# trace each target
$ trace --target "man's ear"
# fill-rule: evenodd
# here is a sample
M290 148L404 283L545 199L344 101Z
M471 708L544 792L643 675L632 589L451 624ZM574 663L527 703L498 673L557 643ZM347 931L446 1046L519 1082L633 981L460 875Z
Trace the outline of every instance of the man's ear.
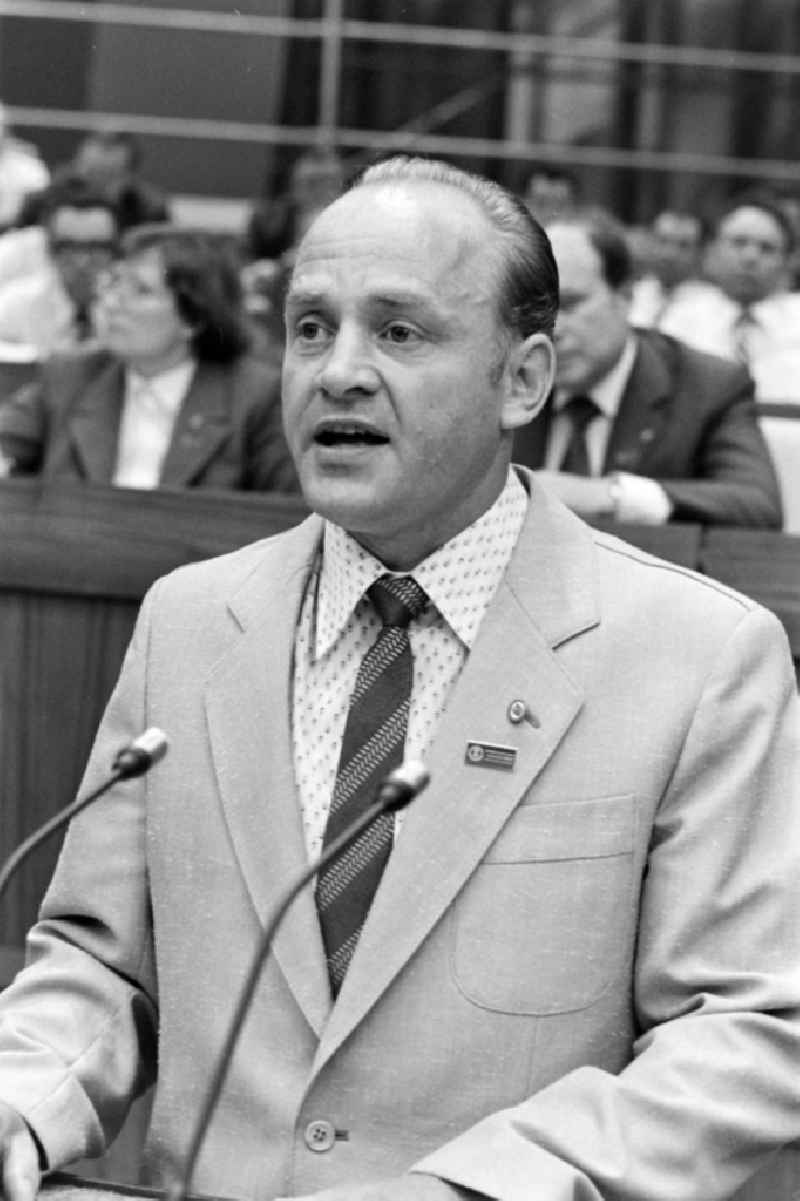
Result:
M507 390L501 413L501 429L514 430L529 423L537 416L552 391L556 365L555 348L551 339L545 333L534 333L512 348L505 369L507 377Z

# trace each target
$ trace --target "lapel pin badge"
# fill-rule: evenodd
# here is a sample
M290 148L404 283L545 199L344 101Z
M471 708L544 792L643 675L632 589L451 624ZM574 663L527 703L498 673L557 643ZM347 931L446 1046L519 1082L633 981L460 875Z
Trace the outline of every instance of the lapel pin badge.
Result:
M471 740L467 744L465 754L465 762L470 765L508 771L513 770L516 760L517 752L516 748L502 745Z
M531 710L527 704L523 699L515 699L510 702L506 711L506 715L509 722L514 725L518 725L525 721L535 729L539 728L541 723L538 718Z

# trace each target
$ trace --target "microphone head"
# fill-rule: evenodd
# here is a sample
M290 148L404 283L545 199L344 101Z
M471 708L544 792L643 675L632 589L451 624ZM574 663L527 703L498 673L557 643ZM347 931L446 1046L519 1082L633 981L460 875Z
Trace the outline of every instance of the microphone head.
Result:
M131 749L142 752L149 757L149 767L161 760L165 755L169 745L166 734L160 729L156 727L149 727L130 744Z
M118 752L113 762L113 767L119 778L128 779L142 775L165 756L168 746L168 740L164 732L155 727L150 727Z
M380 796L387 811L393 811L404 807L426 787L430 779L430 773L420 760L407 760L389 773L380 789Z

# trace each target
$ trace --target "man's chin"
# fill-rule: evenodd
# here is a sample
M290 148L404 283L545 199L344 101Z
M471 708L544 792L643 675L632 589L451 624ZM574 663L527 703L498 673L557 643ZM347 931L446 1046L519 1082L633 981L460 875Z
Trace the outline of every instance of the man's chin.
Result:
M359 530L367 532L380 525L380 515L387 507L386 499L379 494L375 488L352 480L333 480L305 479L301 477L301 486L307 504L316 513L349 531Z

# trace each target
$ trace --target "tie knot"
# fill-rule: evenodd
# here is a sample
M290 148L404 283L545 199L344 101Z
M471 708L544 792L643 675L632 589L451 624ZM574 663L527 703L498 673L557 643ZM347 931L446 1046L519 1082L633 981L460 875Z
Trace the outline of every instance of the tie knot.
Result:
M574 429L581 431L585 429L591 421L600 411L599 406L590 396L582 395L576 395L569 398L564 406L564 410L571 422Z
M420 615L427 606L428 596L412 576L387 576L382 577L371 586L368 593L385 626L407 628L411 620Z

